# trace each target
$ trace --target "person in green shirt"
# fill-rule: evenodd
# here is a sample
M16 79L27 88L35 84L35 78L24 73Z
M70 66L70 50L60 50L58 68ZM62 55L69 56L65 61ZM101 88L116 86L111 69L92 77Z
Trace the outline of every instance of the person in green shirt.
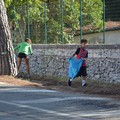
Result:
M28 38L26 38L24 42L21 43L13 49L16 50L14 51L18 50L18 72L19 70L21 65L22 59L24 59L27 71L28 75L28 77L30 77L30 73L29 60L28 55L31 54L32 56L33 53L31 45L31 40Z

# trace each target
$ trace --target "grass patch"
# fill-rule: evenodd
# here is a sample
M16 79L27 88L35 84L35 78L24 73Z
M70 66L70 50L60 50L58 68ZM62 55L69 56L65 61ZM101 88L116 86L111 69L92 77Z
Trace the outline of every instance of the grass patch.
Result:
M120 100L120 83L116 84L110 83L99 81L91 80L87 80L88 86L83 88L81 85L81 79L79 78L75 79L73 82L71 87L67 86L67 80L69 79L65 78L56 77L48 76L45 76L41 77L35 77L35 78L33 77L32 81L35 82L40 83L44 86L49 89L62 90L62 91L77 92L87 94L92 94L105 96L115 98L119 98Z
M115 84L103 82L99 81L87 80L88 86L83 88L82 86L81 88L81 79L79 78L75 79L73 82L71 87L67 86L67 80L69 79L60 77L46 76L42 76L42 77L34 75L32 79L30 80L29 81L24 78L20 79L9 76L0 76L0 82L4 82L14 86L30 86L39 88L57 90L71 92L87 94L99 95L107 97L115 98L120 99L120 84Z

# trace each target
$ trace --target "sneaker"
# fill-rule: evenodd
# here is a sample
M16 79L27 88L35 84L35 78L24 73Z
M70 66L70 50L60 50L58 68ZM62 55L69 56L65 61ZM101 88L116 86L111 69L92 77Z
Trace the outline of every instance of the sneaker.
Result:
M27 75L27 78L30 79L31 77L31 75Z
M85 87L88 86L86 83L81 85L83 86L81 87Z
M68 82L68 86L71 86L72 82L70 78L69 78Z

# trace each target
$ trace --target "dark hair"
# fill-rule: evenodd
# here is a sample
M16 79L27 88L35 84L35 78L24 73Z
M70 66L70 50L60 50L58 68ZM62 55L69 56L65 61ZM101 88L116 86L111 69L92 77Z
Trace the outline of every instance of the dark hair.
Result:
M30 38L26 38L25 41L26 42L30 40Z
M81 45L83 43L87 43L87 40L86 39L82 39L81 41Z

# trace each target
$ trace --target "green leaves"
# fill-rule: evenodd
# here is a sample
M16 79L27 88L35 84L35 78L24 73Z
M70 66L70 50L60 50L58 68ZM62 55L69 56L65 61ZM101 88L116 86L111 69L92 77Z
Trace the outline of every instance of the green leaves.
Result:
M31 37L33 37L35 39L36 43L43 43L44 37L44 13L43 8L44 10L43 2L46 2L47 4L46 9L47 7L47 14L46 12L47 17L46 22L47 20L48 43L60 43L61 41L61 22L62 24L61 17L61 9L60 4L61 0L4 0L5 2L6 7L8 11L9 21L15 23L15 21L20 21L20 22L22 25L22 29L24 29L26 30L22 33L24 34L26 33L27 17L27 6L29 6L29 12L31 31ZM80 20L80 0L63 0L63 22L65 43L68 43L73 42L73 39L72 39L74 35L78 29L80 25L79 26ZM83 16L83 26L92 26L89 28L90 27L87 28L89 32L97 31L101 30L102 24L102 0L83 0L83 8L82 12ZM16 8L16 10L14 10L14 5ZM83 32L87 32L85 31L83 30ZM33 30L34 32L34 33L32 32ZM67 28L67 33L66 31ZM37 38L36 36L37 34ZM38 39L39 37L39 41Z

